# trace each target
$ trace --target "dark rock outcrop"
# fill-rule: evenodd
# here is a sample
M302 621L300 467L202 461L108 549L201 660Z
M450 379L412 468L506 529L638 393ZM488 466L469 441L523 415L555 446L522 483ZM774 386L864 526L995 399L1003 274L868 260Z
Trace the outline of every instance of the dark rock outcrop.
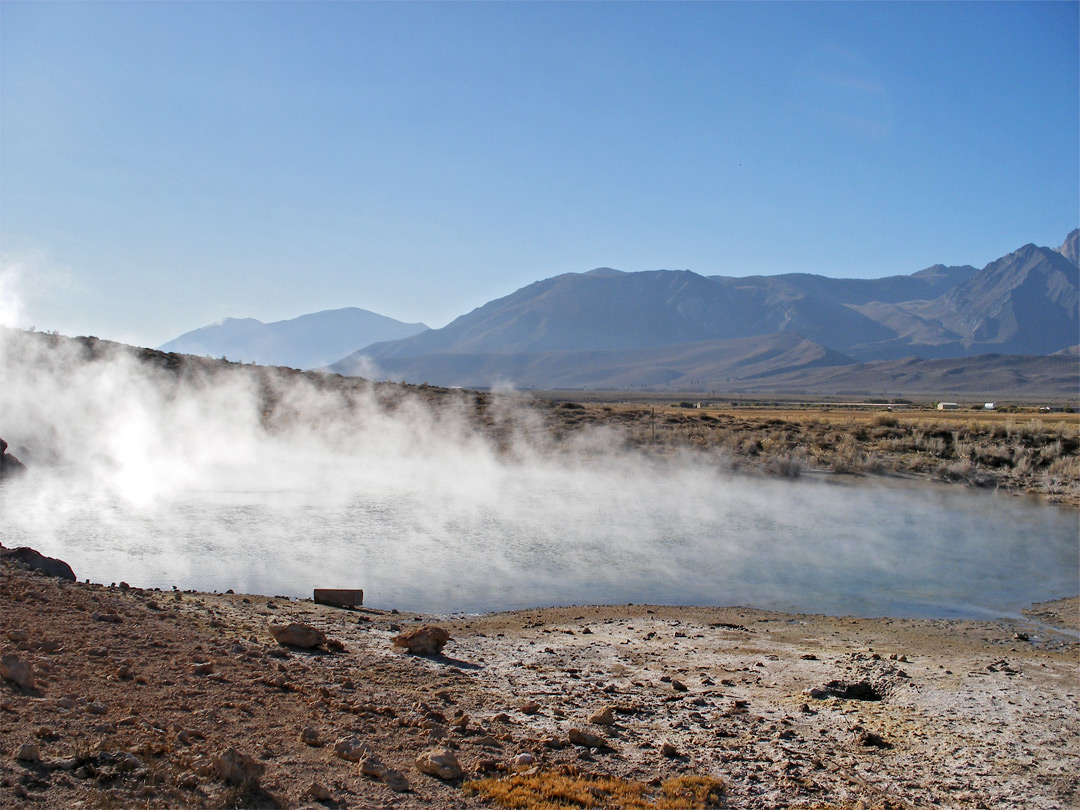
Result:
M8 443L0 437L0 480L21 475L27 470L25 466L16 456L7 453Z
M9 549L0 546L0 557L6 560L12 560L20 563L29 568L40 571L48 575L73 582L77 580L71 566L59 559L47 557L32 548L24 547Z

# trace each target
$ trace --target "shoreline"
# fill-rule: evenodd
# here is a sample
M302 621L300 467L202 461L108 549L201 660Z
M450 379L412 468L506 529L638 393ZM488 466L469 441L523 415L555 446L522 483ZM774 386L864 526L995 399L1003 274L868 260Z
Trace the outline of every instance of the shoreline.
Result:
M697 774L724 781L727 808L901 808L941 806L1054 809L1074 806L1080 798L1080 701L1074 675L1080 662L1080 596L1030 606L1024 618L984 620L865 618L787 613L734 607L566 606L442 617L364 607L347 611L299 600L243 594L168 592L67 582L0 561L0 646L33 668L33 689L0 681L0 807L127 807L320 806L343 808L491 808L462 790L462 778L505 778L514 772L602 774L644 782ZM400 793L335 752L335 743L353 738L410 784ZM408 655L391 644L398 634L432 624L449 630L450 640L439 656ZM228 785L212 762L230 747L263 768L256 785ZM298 621L322 631L329 641L314 650L280 646L269 628ZM416 759L434 747L451 751L464 775L441 779L418 771ZM37 761L16 760L25 745L36 746ZM854 698L865 687L876 699Z

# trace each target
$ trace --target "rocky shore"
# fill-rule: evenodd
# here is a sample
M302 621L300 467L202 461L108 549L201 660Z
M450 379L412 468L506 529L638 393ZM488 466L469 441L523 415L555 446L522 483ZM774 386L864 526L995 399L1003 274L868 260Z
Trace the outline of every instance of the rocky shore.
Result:
M600 774L654 787L673 777L707 777L717 784L705 803L735 808L1065 808L1080 805L1079 599L1034 606L1026 618L983 621L869 619L781 614L738 608L680 608L639 605L548 608L477 616L431 617L370 608L343 609L279 597L142 590L127 586L78 583L37 570L34 558L7 555L0 559L0 807L86 808L277 807L389 808L499 806L478 780L556 774L577 778ZM285 637L279 627L300 624L316 632ZM431 627L426 649L409 644Z

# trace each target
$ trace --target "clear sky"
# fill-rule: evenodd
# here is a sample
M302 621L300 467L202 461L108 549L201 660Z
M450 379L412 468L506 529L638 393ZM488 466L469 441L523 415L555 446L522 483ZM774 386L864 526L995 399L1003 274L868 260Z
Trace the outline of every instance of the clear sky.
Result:
M0 9L0 321L153 346L226 316L277 320L348 305L435 326L543 277L607 266L629 271L665 268L734 276L799 271L856 278L913 272L935 263L982 265L1028 242L1056 247L1080 221L1080 25L1077 2L735 2L695 3L2 2Z

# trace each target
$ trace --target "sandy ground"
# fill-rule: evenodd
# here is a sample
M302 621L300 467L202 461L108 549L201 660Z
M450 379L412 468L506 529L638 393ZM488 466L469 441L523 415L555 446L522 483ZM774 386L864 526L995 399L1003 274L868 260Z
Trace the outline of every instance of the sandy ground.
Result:
M561 766L649 781L683 773L710 774L726 782L726 805L733 808L848 807L1068 808L1080 806L1078 599L1033 606L1028 619L988 621L877 620L782 614L735 608L675 608L638 605L554 608L442 619L370 609L342 610L278 597L162 592L66 582L4 562L0 566L0 645L10 668L15 660L33 667L34 687L0 681L0 807L127 808L260 806L352 808L475 807L482 801L462 791L462 778L443 780L417 771L415 757L436 746L450 749L468 777ZM364 744L363 752L404 773L410 790L399 793L334 752L336 741L353 737ZM452 639L437 657L412 656L391 645L394 635L429 623L449 629ZM212 759L231 747L265 767L257 789L229 786ZM331 638L329 648L303 650L275 644L268 628L293 620L316 626ZM568 742L571 728L597 736L601 749Z

